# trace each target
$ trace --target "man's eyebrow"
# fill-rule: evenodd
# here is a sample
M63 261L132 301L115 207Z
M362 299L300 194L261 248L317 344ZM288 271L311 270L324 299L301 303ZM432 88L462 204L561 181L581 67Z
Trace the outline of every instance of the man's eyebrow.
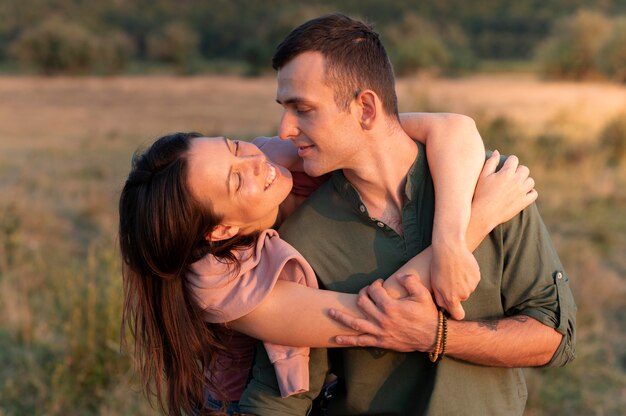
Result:
M305 103L308 101L303 98L299 97L293 97L285 100L286 101L281 101L280 99L276 98L276 102L281 105L295 105Z
M230 195L231 192L230 179L232 175L232 164L229 168L228 176L227 177L226 182L227 190ZM232 153L232 151L227 138L224 137L223 139L225 144L228 149L228 151Z

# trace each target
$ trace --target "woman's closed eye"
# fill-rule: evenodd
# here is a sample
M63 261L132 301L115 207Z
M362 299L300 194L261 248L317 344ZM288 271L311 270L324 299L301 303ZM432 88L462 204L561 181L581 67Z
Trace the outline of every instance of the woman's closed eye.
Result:
M239 172L234 171L233 174L235 178L236 182L235 183L235 192L239 191L241 187L242 183L242 177L240 172ZM236 157L239 156L239 140L231 140L231 141L234 145L234 149L233 153Z
M235 175L237 179L236 186L236 191L239 191L240 187L241 189L242 181L242 177L240 173L238 172L236 172Z

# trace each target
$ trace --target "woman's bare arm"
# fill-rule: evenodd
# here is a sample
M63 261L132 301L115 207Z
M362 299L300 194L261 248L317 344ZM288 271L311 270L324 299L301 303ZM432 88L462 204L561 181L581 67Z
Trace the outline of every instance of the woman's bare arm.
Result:
M229 323L233 329L264 341L282 345L320 347L335 347L339 345L334 342L334 336L341 334L352 335L357 333L332 320L328 315L328 309L335 308L353 314L361 315L356 304L356 295L311 288L290 281L278 280L275 286L268 296L260 305L247 315Z
M466 236L471 214L471 203L477 181L485 160L485 151L482 139L472 118L463 115L448 113L405 113L400 115L402 127L409 136L424 143L435 188L435 212L433 228L430 269L432 291L437 304L444 308L456 319L462 319L465 314L460 302L466 300L478 285L480 274L477 262L468 247Z

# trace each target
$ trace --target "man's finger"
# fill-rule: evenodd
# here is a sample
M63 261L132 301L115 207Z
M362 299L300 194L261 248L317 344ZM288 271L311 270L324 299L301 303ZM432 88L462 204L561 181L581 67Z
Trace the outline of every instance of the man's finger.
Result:
M363 335L345 336L339 336L335 337L335 342L340 345L345 345L365 347L382 347L382 345L378 338L372 335L362 334Z
M377 302L370 297L370 287L366 286L359 291L356 302L358 307L363 313L367 317L371 320L378 322L383 318L382 313L379 308ZM381 285L381 290L386 293L386 292Z
M378 334L380 330L377 325L365 319L355 317L349 314L336 309L329 309L329 316L336 321L353 330L360 333Z
M378 306L379 306L385 302L392 300L392 299L382 285L382 280L378 280L370 284L367 288L367 293L372 301Z
M413 297L418 299L424 296L430 296L430 292L425 287L417 276L410 274L406 274L408 275L403 276L398 279L399 283L408 291L409 297Z

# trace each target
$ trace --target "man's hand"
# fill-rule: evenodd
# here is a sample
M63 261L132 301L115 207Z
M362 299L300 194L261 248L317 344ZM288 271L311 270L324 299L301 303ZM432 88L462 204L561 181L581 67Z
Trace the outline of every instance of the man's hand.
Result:
M361 335L336 337L335 341L341 345L376 347L403 352L418 351L431 351L434 347L438 322L436 306L430 294L417 277L409 274L398 279L408 292L408 296L397 300L390 297L382 286L383 281L379 280L361 289L358 296L357 303L366 318L358 318L343 312L334 309L330 309L330 316L339 322L361 333Z
M447 311L453 319L462 320L466 314L460 302L467 300L480 281L480 270L477 262L464 240L454 244L433 241L431 268L431 286L437 304Z

